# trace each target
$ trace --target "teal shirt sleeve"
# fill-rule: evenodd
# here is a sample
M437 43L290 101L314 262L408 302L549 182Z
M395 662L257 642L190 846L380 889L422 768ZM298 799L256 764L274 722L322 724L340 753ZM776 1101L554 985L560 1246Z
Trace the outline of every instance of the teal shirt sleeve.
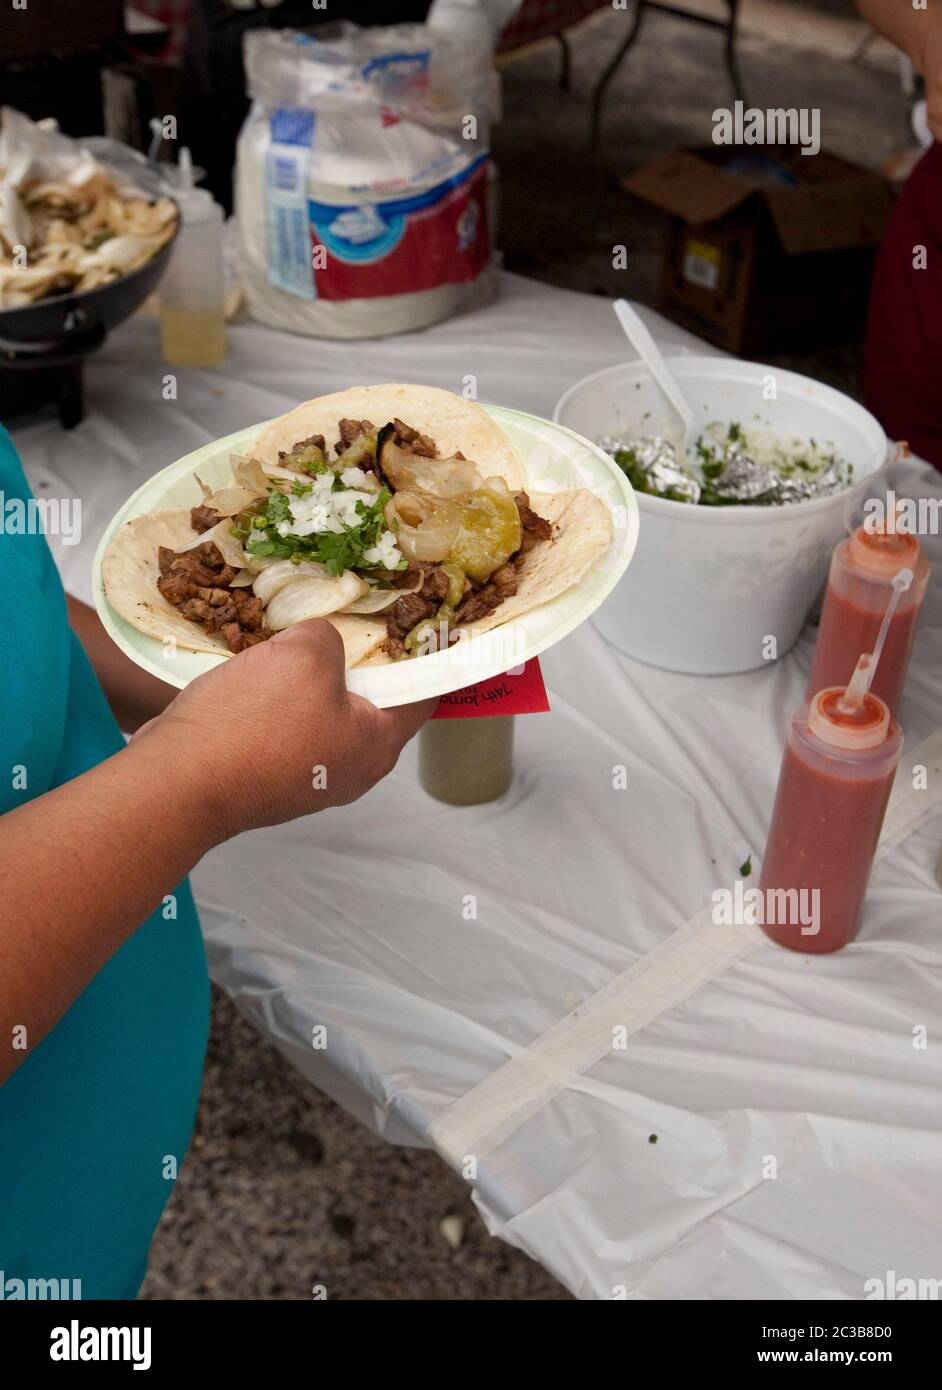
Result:
M20 1280L68 1280L73 1296L95 1299L133 1297L143 1276L150 1239L188 1148L198 1100L208 1027L208 977L198 919L187 883L169 889L163 904L107 963L47 1038L28 1049L23 1063L0 1091L0 1299L20 1296ZM64 596L53 560L30 506L31 496L9 436L0 427L0 588L4 595L6 654L0 686L0 815L85 772L124 746L123 740L84 652L68 626ZM172 805L173 767L167 769L168 805ZM133 861L122 867L133 876Z

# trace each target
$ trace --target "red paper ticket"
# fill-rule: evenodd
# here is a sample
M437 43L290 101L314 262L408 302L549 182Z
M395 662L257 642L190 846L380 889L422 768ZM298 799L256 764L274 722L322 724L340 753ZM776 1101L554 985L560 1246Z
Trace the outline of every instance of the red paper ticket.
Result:
M515 673L505 673L455 691L441 697L439 706L432 718L443 719L525 714L549 711L549 705L538 659L534 657Z

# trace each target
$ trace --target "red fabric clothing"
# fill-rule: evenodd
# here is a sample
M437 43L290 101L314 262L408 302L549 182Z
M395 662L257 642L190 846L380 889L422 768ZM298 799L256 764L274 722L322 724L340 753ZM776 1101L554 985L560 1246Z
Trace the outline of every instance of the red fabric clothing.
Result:
M523 0L522 5L503 30L498 41L498 52L507 52L539 39L557 34L574 25L596 10L610 7L610 0Z
M184 43L193 0L133 0L132 8L166 25L169 31L167 41L155 57L158 62L178 65L182 58Z
M942 471L942 145L936 143L929 148L908 179L894 208L877 258L870 300L865 348L864 389L866 402L892 439L907 439L912 449ZM919 248L924 248L925 269L914 268Z

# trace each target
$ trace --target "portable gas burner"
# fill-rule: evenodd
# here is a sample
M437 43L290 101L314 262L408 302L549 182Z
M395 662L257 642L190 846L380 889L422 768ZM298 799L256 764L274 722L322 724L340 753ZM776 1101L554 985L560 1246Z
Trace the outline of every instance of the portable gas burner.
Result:
M76 293L68 293L16 308L0 309L0 419L55 404L64 429L74 428L83 418L83 373L85 358L103 344L108 332L132 314L155 288L167 266L176 236L156 256L139 269L105 286Z

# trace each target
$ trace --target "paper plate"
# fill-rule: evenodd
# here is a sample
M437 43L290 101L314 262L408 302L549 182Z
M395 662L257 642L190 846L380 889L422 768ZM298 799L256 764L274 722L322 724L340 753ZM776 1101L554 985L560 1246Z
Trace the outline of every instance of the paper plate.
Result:
M509 435L527 468L528 485L535 493L587 489L601 499L613 514L613 533L609 548L577 585L546 604L484 634L455 644L446 651L388 665L352 669L347 672L347 687L383 708L446 693L516 668L559 641L591 615L616 584L631 560L638 534L638 508L627 478L602 450L570 430L534 416L496 406L484 407ZM245 452L267 421L215 441L169 465L135 492L108 526L95 555L93 578L94 601L107 632L130 659L166 682L180 688L229 657L173 648L135 629L111 608L105 595L101 575L103 557L115 533L126 522L146 512L196 505L201 499L193 473L215 488L231 477L230 455Z

